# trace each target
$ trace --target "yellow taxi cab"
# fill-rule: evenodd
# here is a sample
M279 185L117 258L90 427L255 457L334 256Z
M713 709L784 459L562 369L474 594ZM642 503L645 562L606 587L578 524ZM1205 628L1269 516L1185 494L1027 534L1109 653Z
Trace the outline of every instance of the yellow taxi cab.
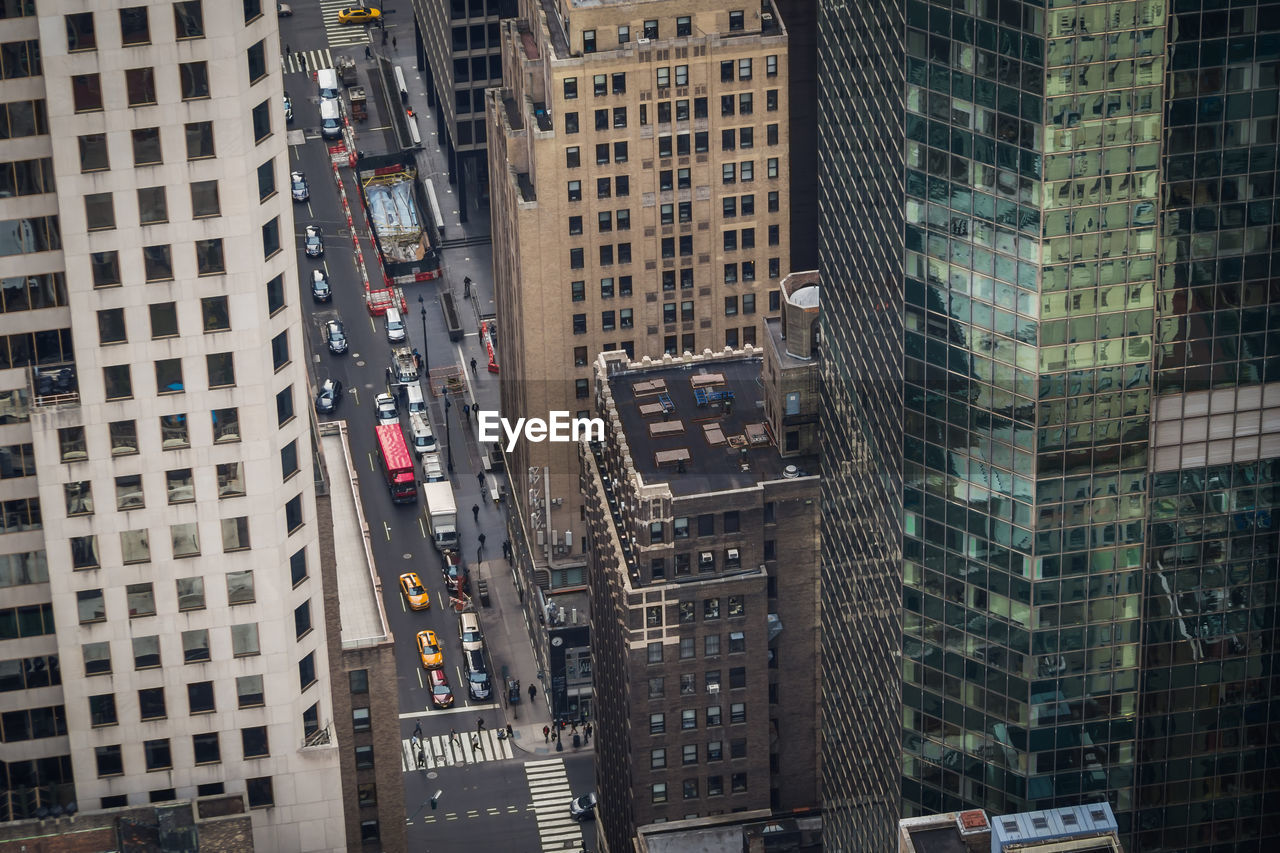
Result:
M421 610L430 608L430 595L423 585L417 573L410 572L400 575L399 579L401 588L410 609L415 610Z
M425 668L430 669L443 667L443 653L439 646L435 632L430 630L425 630L417 633L417 642L422 663Z
M338 23L368 23L376 20L381 17L381 10L374 8L354 7L340 10L337 14Z

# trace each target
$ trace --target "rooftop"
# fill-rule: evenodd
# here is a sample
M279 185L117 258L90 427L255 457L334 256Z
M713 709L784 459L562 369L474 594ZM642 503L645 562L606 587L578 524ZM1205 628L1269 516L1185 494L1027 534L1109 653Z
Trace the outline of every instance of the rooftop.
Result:
M332 529L341 625L341 641L344 649L385 642L391 637L379 594L380 583L367 536L368 524L358 497L358 476L350 454L345 422L329 422L320 425L320 449L329 478L329 495L331 503Z
M674 497L744 488L766 481L816 472L817 459L781 459L765 417L760 357L745 357L684 360L672 365L640 366L618 371L609 377L612 401L629 448L632 465L644 484L666 483Z

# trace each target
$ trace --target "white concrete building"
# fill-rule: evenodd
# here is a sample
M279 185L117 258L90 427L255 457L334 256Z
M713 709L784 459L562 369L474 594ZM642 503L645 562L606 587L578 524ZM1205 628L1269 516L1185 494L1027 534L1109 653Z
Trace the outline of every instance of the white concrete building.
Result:
M277 851L346 849L318 555L309 399L298 292L277 22L270 0L134 0L130 3L0 0L0 457L4 525L0 538L0 728L4 757L2 821L75 802L81 810L244 790L252 807L257 849Z

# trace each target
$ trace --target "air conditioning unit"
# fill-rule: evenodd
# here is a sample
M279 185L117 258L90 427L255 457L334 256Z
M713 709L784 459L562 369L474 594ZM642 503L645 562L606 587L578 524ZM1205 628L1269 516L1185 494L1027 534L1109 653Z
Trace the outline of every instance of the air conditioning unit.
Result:
M761 13L761 18L765 25L772 25L774 20L774 16L772 12L766 12Z
M648 45L651 39L642 37L636 40L637 45Z
M731 562L738 562L740 558L740 553L738 548L734 548L732 549L728 549L727 554L727 559Z
M701 565L709 565L714 563L714 556L712 552L701 552L699 561Z
M712 682L707 684L706 689L709 694L718 694L720 687L719 682Z

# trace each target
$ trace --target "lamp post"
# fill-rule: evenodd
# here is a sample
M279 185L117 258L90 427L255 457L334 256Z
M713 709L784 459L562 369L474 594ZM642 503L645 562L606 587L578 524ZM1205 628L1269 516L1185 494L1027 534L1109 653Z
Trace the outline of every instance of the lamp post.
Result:
M421 294L418 298L420 308L423 336L422 350L423 366L423 372L427 375L428 383L430 382L429 371L429 346L426 328L426 313L424 300Z
M449 413L452 405L447 395L448 391L447 386L441 387L445 398L446 443L447 455L447 469L451 475L454 470L451 449L450 424L450 418Z

